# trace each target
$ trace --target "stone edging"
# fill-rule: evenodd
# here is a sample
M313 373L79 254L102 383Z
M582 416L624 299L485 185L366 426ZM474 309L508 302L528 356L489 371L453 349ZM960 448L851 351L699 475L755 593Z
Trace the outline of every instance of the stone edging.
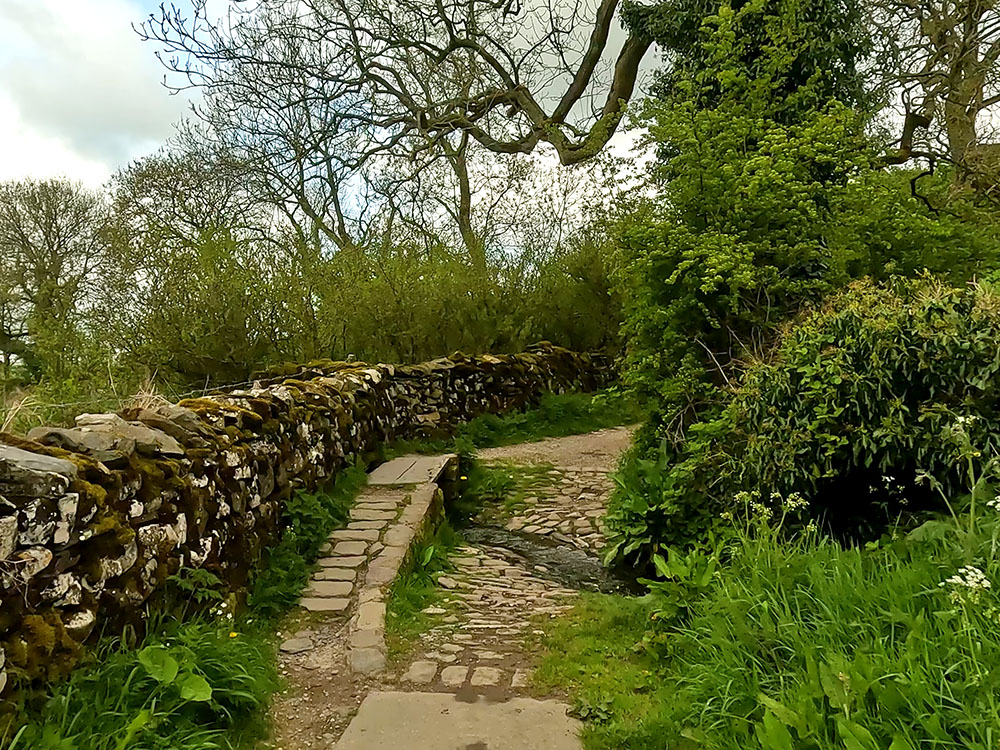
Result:
M409 501L396 521L386 532L383 538L384 548L373 558L366 571L359 595L359 607L350 621L348 632L348 663L353 672L364 674L372 674L382 671L386 665L385 622L388 591L405 563L411 558L414 543L432 531L442 517L444 508L442 491L435 483L418 485L409 495Z

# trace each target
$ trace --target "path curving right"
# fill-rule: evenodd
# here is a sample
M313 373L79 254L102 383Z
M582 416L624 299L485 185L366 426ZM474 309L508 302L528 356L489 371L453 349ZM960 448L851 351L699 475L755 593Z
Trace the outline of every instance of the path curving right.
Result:
M486 540L471 542L452 557L455 570L437 579L444 593L440 604L425 611L435 623L423 636L414 655L385 675L381 688L369 692L335 748L347 750L580 750L580 723L566 715L569 707L559 700L536 696L531 686L533 655L524 648L541 618L555 617L572 606L578 591L562 583L553 570L487 535ZM609 475L630 443L631 428L621 428L481 451L480 461L497 464L514 473L531 470L536 480L530 492L504 521L504 532L554 548L562 547L574 555L595 558L603 540L601 520L612 485Z

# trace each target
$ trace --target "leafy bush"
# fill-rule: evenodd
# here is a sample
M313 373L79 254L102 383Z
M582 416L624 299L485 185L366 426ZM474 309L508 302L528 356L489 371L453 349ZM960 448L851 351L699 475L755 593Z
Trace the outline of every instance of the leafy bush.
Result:
M269 618L279 615L297 603L309 579L312 564L332 530L347 521L349 510L358 492L367 480L364 469L359 466L341 470L331 487L316 493L297 492L286 502L283 509L284 529L280 541L269 550L266 565L255 574L249 599L250 609L259 616Z
M141 649L130 648L120 640L109 642L95 652L92 663L74 671L68 681L55 687L45 702L25 706L20 720L27 722L10 739L8 750L122 750L141 747L151 750L231 750L244 739L259 736L262 714L279 682L270 637L254 628L233 630L232 625L195 621L171 627L148 639Z
M719 417L690 427L682 453L662 448L657 459L633 456L617 478L619 486L609 520L612 531L612 555L638 556L648 562L659 549L707 538L739 491L756 492L765 505L772 494L800 493L810 501L810 515L838 534L872 538L902 513L941 507L940 491L951 496L971 471L982 473L982 459L972 443L987 451L1000 444L1000 394L995 385L1000 363L996 345L1000 332L1000 295L984 284L956 290L930 280L882 285L859 281L789 327L769 359L750 366Z

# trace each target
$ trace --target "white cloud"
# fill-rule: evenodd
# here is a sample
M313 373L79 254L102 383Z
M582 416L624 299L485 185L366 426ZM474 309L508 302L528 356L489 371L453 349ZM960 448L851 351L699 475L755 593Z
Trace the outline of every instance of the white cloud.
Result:
M0 178L64 175L94 185L104 181L117 166L156 149L172 133L172 124L181 118L187 104L183 97L171 96L161 84L163 73L152 46L141 42L130 24L143 20L146 14L141 0L0 0Z

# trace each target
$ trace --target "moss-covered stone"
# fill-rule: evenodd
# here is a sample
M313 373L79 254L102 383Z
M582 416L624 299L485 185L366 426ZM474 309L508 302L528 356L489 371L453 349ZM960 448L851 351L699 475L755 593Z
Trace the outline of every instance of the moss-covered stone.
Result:
M592 390L607 384L614 376L609 360L542 344L523 354L471 356L458 354L413 366L319 361L303 366L286 366L263 375L255 385L121 415L172 439L146 441L142 450L105 459L0 433L0 443L72 462L77 475L68 483L34 481L31 495L5 491L6 502L18 511L17 574L0 573L0 639L14 678L8 686L63 676L73 667L90 632L115 632L128 623L141 632L144 603L162 597L167 578L184 566L201 566L215 573L232 592L238 592L280 528L281 509L294 488L314 488L359 457L372 457L387 440L423 435L442 435L483 412L503 412L530 404L547 391ZM87 423L120 425L122 421L93 415ZM89 623L96 617L99 628L80 627L81 617ZM0 516L10 515L0 502Z

